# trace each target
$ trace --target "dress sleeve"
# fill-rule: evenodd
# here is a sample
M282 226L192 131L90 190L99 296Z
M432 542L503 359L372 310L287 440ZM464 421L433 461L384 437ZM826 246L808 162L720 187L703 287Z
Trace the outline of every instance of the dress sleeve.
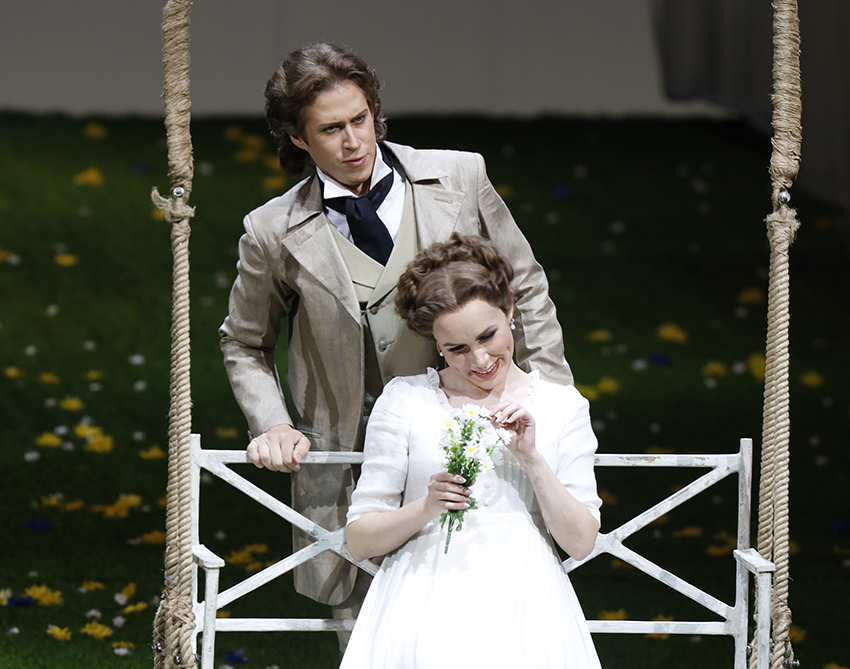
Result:
M409 388L400 376L387 384L374 406L368 422L364 447L364 460L359 479L347 515L347 520L349 524L364 514L375 511L384 512L396 510L401 507L408 471L409 439L409 411L405 410Z
M556 475L565 487L577 500L586 505L601 527L600 512L602 501L598 495L594 470L594 457L597 447L597 440L592 429L589 411L589 403L572 385L561 389L565 399L563 408L565 417L560 440Z

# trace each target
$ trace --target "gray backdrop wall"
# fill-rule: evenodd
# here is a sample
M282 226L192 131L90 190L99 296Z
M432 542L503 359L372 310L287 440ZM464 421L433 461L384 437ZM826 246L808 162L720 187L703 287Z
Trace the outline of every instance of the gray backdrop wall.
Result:
M700 103L674 103L664 100L650 17L650 0L526 0L520 3L491 0L431 0L424 2L389 0L195 0L192 9L192 93L194 114L261 113L265 80L285 53L309 41L336 41L349 45L375 67L386 85L382 95L386 112L476 112L523 115L544 112L617 115L710 113L718 108ZM76 113L122 113L161 114L161 0L13 0L0 21L0 108Z

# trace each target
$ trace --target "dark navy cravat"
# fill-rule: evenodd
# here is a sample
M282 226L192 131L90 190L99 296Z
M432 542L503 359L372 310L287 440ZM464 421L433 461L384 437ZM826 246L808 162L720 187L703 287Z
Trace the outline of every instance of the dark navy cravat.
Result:
M340 197L324 199L324 203L327 207L345 215L348 223L352 238L356 246L379 263L385 266L393 248L393 241L386 227L377 214L377 210L388 195L393 183L393 171L383 178L363 197Z

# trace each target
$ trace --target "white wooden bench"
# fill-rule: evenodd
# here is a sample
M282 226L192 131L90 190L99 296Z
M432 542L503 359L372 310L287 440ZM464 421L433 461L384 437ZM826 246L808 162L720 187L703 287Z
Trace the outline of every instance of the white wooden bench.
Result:
M587 620L591 633L730 635L735 641L734 669L747 669L749 574L756 576L758 587L758 627L756 631L758 669L767 669L769 660L771 591L773 564L762 558L749 545L750 529L752 441L743 438L738 452L726 455L596 455L596 467L650 467L707 468L708 472L616 529L598 536L593 553L582 561L568 559L564 564L567 571L573 571L602 554L615 556L690 598L722 619L718 621ZM344 545L344 530L328 531L309 520L275 497L238 474L226 465L250 463L245 451L202 450L199 435L192 435L191 447L192 531L194 563L192 597L196 623L195 642L201 633L201 669L214 669L215 633L239 631L328 631L351 630L354 620L299 618L216 618L217 611L321 553L331 551L354 562ZM730 606L622 545L628 537L731 474L738 477L738 516L735 602ZM310 545L219 593L219 573L226 562L199 542L199 507L201 470L209 471L315 539ZM325 464L358 464L362 462L362 453L323 453L311 452L302 463L305 467ZM198 599L198 566L205 571L204 601ZM373 575L378 568L369 560L356 564Z

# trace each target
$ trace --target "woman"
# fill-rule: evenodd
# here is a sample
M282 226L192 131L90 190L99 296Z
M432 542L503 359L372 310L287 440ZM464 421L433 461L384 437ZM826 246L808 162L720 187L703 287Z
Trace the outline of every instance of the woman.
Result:
M389 382L375 405L367 428L363 469L348 514L347 539L349 551L357 560L387 554L369 590L340 669L432 669L456 666L466 669L527 666L536 668L599 668L599 663L579 605L552 540L577 560L590 554L599 528L599 500L592 467L596 441L591 428L587 403L574 388L555 385L517 367L513 361L511 266L486 239L454 235L448 242L431 246L416 257L400 280L395 306L412 330L434 340L447 368ZM441 433L452 409L469 403L487 408L495 425L509 430L512 442L494 455L495 467L471 483L443 471ZM455 530L447 553L439 518L445 511L469 509L471 491L478 505L465 514L462 531Z

